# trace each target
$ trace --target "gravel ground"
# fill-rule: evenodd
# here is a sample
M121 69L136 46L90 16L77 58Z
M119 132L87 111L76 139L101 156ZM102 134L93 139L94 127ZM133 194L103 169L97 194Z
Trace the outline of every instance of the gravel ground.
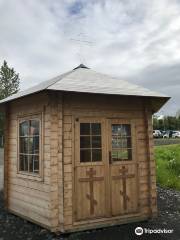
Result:
M129 240L141 239L172 240L180 240L180 192L172 190L163 189L158 186L158 199L159 217L155 219L149 221L123 225L96 230L82 232L65 235L57 235L53 234L46 230L36 225L32 224L9 213L4 209L3 204L3 192L0 193L0 240L56 240L58 239L67 240ZM140 236L135 235L134 231L137 226L144 228L155 229L173 229L174 232L171 234L144 234Z

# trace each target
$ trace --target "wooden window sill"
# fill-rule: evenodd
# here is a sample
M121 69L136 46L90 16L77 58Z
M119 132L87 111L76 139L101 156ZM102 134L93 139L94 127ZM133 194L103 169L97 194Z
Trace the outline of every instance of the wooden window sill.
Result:
M41 175L28 173L22 172L18 172L17 175L18 178L22 178L27 180L36 181L42 182L43 180L42 176Z

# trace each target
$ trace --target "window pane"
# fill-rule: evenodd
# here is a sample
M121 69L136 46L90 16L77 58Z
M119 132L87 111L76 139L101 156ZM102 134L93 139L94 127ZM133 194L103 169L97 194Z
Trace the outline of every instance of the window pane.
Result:
M92 148L101 148L101 136L92 136Z
M128 136L131 136L131 128L130 124L125 124L123 125L124 127L124 131L127 133L124 135Z
M128 144L127 138L120 138L122 139L118 139L120 147L123 148L127 148L127 142Z
M28 156L26 155L20 155L20 159L19 168L20 171L28 171Z
M36 156L37 159L38 157L37 161L35 158L34 165L34 173L39 173L39 160L39 156Z
M30 120L30 135L39 135L39 121L37 120Z
M111 157L113 161L116 161L118 158L118 151L114 151L114 149L111 154Z
M99 123L92 123L91 126L92 135L101 135L101 124Z
M81 149L80 152L80 162L91 162L91 150L90 149L86 150Z
M128 139L127 137L127 148L131 148L132 147L131 138L130 136Z
M86 137L82 136L80 138L80 148L90 148L90 136L84 136Z
M19 128L19 132L20 136L28 136L29 134L29 125L28 121L23 121L22 123L21 121Z
M113 124L112 127L112 135L116 135L117 137L117 135L122 137L125 136L125 137L127 136L131 136L131 129L129 124Z
M39 154L39 136L35 136L37 137L30 137L29 140L29 154Z
M35 155L30 155L29 158L29 172L36 173L40 172L39 171L39 156Z
M121 129L121 125L116 124L112 124L112 134L114 135L118 135L118 131L119 133Z
M102 161L102 154L101 149L92 149L92 160L93 162L98 161Z
M90 135L90 123L80 123L80 135Z
M118 137L113 135L112 138L112 148L120 148L120 145L118 143Z
M112 136L112 148L131 148L131 140L130 136L129 138L120 138L116 136Z
M127 159L127 150L116 150L112 151L112 157L113 161L118 161L122 160Z
M127 160L132 160L132 149L128 149L127 152L128 150L128 156Z
M28 151L28 138L26 137L21 137L20 140L20 150L19 148L20 153L26 153L27 155Z
M33 172L33 157L35 156L29 155L29 172Z
M130 149L122 149L120 150L113 150L112 153L112 157L113 161L128 160L132 160L132 150Z
M128 150L126 149L124 149L118 152L118 158L123 160L124 159L128 159Z
M112 127L112 158L114 161L127 160L132 160L132 153L131 130L131 125L129 124L113 124Z

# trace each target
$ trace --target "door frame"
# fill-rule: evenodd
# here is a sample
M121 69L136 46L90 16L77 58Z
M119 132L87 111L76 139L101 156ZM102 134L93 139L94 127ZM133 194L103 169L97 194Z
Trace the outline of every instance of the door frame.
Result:
M139 196L139 187L138 189L139 177L139 170L138 166L139 166L137 154L137 141L136 124L136 120L130 118L126 119L118 116L116 117L102 116L104 117L98 116L100 117L88 116L81 115L79 116L73 116L74 127L74 131L72 131L72 138L74 142L73 145L73 162L72 160L73 171L72 175L73 179L72 200L73 206L72 205L73 213L73 225L78 225L88 223L99 222L107 220L114 219L122 219L126 217L123 215L113 216L111 206L112 208L111 197L111 184L110 180L111 174L109 159L109 151L110 147L109 145L109 141L111 134L109 131L110 125L112 122L124 124L127 123L131 124L133 126L134 144L132 155L136 156L133 162L136 166L137 190L137 196ZM77 181L76 170L77 166L80 166L80 162L77 163L76 161L78 157L77 154L77 144L79 136L78 128L77 127L77 123L84 122L88 122L92 123L93 122L101 122L104 129L102 127L102 155L104 155L104 160L100 163L95 162L90 164L91 166L96 165L104 165L106 175L105 182L105 195L110 197L106 197L107 214L106 217L83 220L77 220L76 213L77 195L76 197ZM138 209L137 213L130 213L126 215L127 216L140 216L140 210L139 197L138 198ZM122 161L122 163L129 165L132 161ZM89 163L82 163L87 166L90 165Z

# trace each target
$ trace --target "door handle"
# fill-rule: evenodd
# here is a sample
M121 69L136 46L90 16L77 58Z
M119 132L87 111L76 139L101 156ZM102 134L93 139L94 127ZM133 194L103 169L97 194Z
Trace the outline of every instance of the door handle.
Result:
M109 151L109 164L112 164L112 160L111 151Z

